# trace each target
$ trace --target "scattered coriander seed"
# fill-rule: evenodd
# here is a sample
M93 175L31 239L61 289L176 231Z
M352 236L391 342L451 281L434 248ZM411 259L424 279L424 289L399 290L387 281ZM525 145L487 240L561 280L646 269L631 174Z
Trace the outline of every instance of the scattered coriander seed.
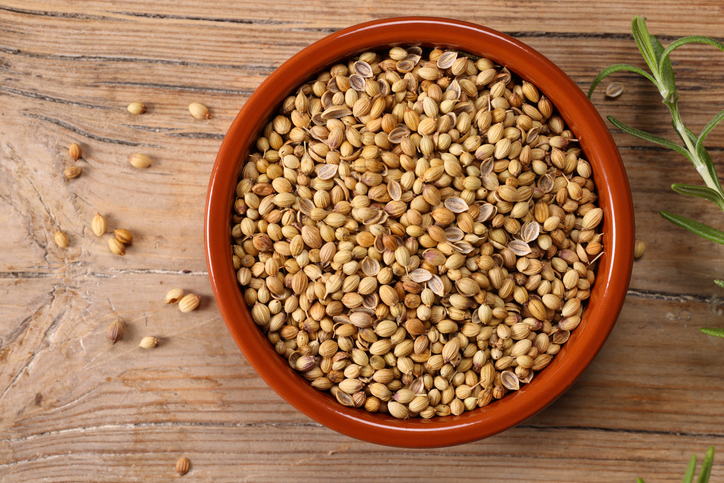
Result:
M179 302L179 310L182 312L187 313L194 310L199 306L200 302L200 296L193 294L186 294Z
M194 102L190 104L188 108L190 113L194 118L199 119L212 119L208 108L203 104Z
M159 338L152 336L147 336L142 338L138 346L144 349L149 349L153 348L157 346L159 342Z
M91 227L94 235L99 237L106 233L107 229L107 224L106 220L100 213L96 213L92 221Z
M642 257L645 251L645 244L641 239L637 238L635 241L634 252L634 259L638 259Z
M56 229L54 237L56 245L61 248L68 248L69 244L69 240L66 234L58 229Z
M130 231L126 229L116 229L114 232L115 236L117 240L124 244L129 244L133 241L133 237Z
M165 304L174 304L179 302L182 298L184 294L183 289L175 288L168 291L165 298Z
M144 169L149 167L152 163L151 158L143 154L137 153L129 156L128 159L131 165L136 168L140 169Z
M623 93L624 89L623 83L615 82L609 84L606 89L605 92L606 97L613 98L619 97Z
M112 253L122 256L125 255L125 251L126 251L124 244L115 238L110 238L108 244L109 242L109 247Z
M190 467L190 460L186 457L180 457L176 463L176 469L178 473L182 476L186 474L189 471Z
M129 113L136 115L143 114L146 110L146 106L141 102L133 102L128 105L127 109Z
M107 334L109 340L114 344L119 341L123 337L124 329L123 325L118 319L109 326Z
M76 143L72 143L69 148L69 156L74 160L78 160L82 155L82 150L80 146Z
M82 172L82 168L78 166L68 166L64 171L64 175L66 179L72 179L76 178L80 176Z

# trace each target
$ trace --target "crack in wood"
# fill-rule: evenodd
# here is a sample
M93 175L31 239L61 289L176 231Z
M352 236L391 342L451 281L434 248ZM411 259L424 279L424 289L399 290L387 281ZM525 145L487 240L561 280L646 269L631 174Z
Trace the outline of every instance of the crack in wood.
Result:
M214 139L223 140L226 134L220 133L215 133L193 132L183 132L181 133L168 133L167 136L174 137L182 138L203 139Z
M45 343L48 348L51 344L46 340L52 337L55 332L60 321L68 311L68 306L65 306L53 319L41 338L39 344L35 348L27 360L20 369L15 376L0 394L1 401L25 371L29 371L38 356L44 350L39 347ZM50 311L56 299L57 291L61 288L66 289L65 284L53 285L50 295L50 301L38 309L31 317L33 317L40 311L47 307Z
M110 20L111 17L93 15L64 12L43 11L0 6L0 11L29 15L71 19L84 20Z
M264 19L250 19L228 18L190 16L166 14L154 13L132 12L114 11L111 13L141 18L163 19L176 20L182 20L203 21L221 23L230 23L250 25L283 25L294 24L298 22L288 22L276 20Z
M147 64L175 65L180 66L201 67L206 68L239 70L251 72L269 73L273 71L276 67L272 65L252 64L225 64L198 62L182 60L166 59L159 59L142 57L122 56L89 55L75 54L45 54L36 52L24 51L13 47L0 46L0 51L7 54L36 59L63 61L94 62L140 63Z
M218 88L208 87L202 87L179 85L155 83L133 82L100 82L96 85L127 87L139 87L156 89L173 90L190 91L194 92L213 93L229 94L245 96L250 96L255 90L244 89L238 90Z
M208 271L175 270L161 269L111 269L112 272L123 274L150 274L173 275L205 276L208 276Z
M687 295L685 294L672 294L634 289L628 289L627 296L651 300L657 300L680 303L700 303L718 305L724 304L724 298L713 296Z
M154 145L145 143L141 143L119 139L102 136L91 133L69 123L56 118L23 112L22 115L28 117L53 124L76 134L98 141L113 144L132 146L137 146L159 148L163 148L163 146Z
M34 99L69 105L86 108L108 110L116 110L115 108L99 105L91 104L70 100L55 97L30 91L26 91L7 86L2 86L0 89L7 92L23 97Z

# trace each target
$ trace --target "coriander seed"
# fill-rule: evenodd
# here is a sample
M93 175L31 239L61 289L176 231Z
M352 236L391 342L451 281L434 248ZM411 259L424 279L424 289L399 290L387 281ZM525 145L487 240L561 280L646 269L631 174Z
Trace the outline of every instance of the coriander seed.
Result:
M212 119L208 108L203 104L194 102L190 104L188 108L190 113L194 118L202 120L205 119Z
M66 234L58 229L57 228L54 235L54 239L57 246L64 249L69 247L69 240Z
M636 237L634 248L634 259L638 259L642 257L645 251L645 244L641 239L637 238Z
M107 332L107 336L113 345L114 344L119 341L123 337L124 329L123 324L119 320L115 320L109 327Z
M186 457L180 457L176 463L176 471L182 476L186 474L189 471L190 467L190 460Z
M146 110L146 105L141 102L131 102L127 107L128 112L135 115L143 114Z
M96 213L96 214L92 220L91 227L94 235L99 237L106 233L107 229L107 223L104 217L100 213Z
M126 250L124 244L115 238L110 238L108 242L110 249L113 254L121 256L125 255Z
M82 150L80 146L76 143L72 143L69 148L69 156L75 161L77 161L82 155Z
M200 302L200 296L193 294L187 294L180 299L179 304L179 311L186 313L190 312L194 310L199 306Z
M153 348L157 346L159 342L159 338L152 336L147 336L142 338L138 346L144 349L149 349Z
M152 163L151 158L143 154L137 153L129 156L128 159L130 164L134 167L140 169L144 169L149 167Z
M78 166L68 166L64 171L64 175L66 179L72 179L76 178L80 176L82 172L82 168Z
M122 243L126 245L132 243L133 237L130 231L126 229L117 229L113 231L117 240Z
M183 290L179 288L175 288L168 291L165 298L165 304L173 304L177 303L181 300L184 295Z

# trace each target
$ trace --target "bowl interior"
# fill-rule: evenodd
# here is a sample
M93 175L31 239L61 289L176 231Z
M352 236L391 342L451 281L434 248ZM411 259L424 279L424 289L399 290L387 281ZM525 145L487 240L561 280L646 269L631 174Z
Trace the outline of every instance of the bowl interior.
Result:
M272 73L245 104L224 139L211 176L206 207L205 234L207 261L212 287L222 315L233 337L249 361L272 388L303 413L334 430L356 438L380 444L408 447L437 447L463 443L487 437L517 424L543 409L571 386L599 351L614 325L626 295L633 259L633 208L626 173L612 138L594 107L573 81L542 55L525 45L503 34L477 25L445 19L423 18L395 18L362 24L343 30L321 40L300 52ZM253 322L241 294L232 265L230 245L230 222L236 183L250 146L285 97L324 68L363 51L386 49L395 45L453 48L490 59L537 86L552 102L578 140L593 169L600 207L604 210L603 239L605 253L600 257L596 280L582 321L550 365L520 390L484 407L458 416L438 417L428 420L418 418L402 421L389 416L341 406L330 395L314 389L276 353L264 335Z

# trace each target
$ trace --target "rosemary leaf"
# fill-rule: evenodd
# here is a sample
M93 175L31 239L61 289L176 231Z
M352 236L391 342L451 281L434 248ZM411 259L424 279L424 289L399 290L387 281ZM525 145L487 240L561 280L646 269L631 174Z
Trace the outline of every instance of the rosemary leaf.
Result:
M643 57L653 74L654 78L658 79L659 75L658 66L656 61L656 57L649 33L647 29L644 16L636 16L632 21L632 30L635 41ZM658 81L654 83L658 85Z
M663 52L659 60L659 69L663 63L675 49L683 45L693 43L699 43L712 45L721 50L724 51L724 44L712 38L704 36L688 36L676 40L669 45Z
M697 464L697 459L695 453L690 459L684 476L682 482L683 483L693 483L694 478Z
M627 125L611 116L607 116L607 119L618 128L627 133L656 144L658 144L673 150L681 154L691 160L689 153L683 148L677 144L667 139L637 129Z
M700 134L696 141L696 145L697 151L703 143L707 136L724 118L724 110L722 110L706 125Z
M703 186L690 185L677 183L671 185L672 190L678 193L705 199L714 203L721 209L724 210L724 198L716 190Z
M710 446L708 449L700 471L697 483L708 483L711 474L711 470L713 462L714 452L714 447Z
M724 329L718 328L709 328L703 327L705 328L700 328L700 331L705 334L710 336L723 337L724 337Z
M699 222L677 215L662 210L660 213L662 217L673 223L694 233L706 239L720 244L724 244L724 232Z
M663 57L664 48L657 38L654 36L650 36L651 43L657 60L660 76L665 88L661 93L666 103L676 102L679 96L676 90L675 77L671 63L668 58L664 59Z

